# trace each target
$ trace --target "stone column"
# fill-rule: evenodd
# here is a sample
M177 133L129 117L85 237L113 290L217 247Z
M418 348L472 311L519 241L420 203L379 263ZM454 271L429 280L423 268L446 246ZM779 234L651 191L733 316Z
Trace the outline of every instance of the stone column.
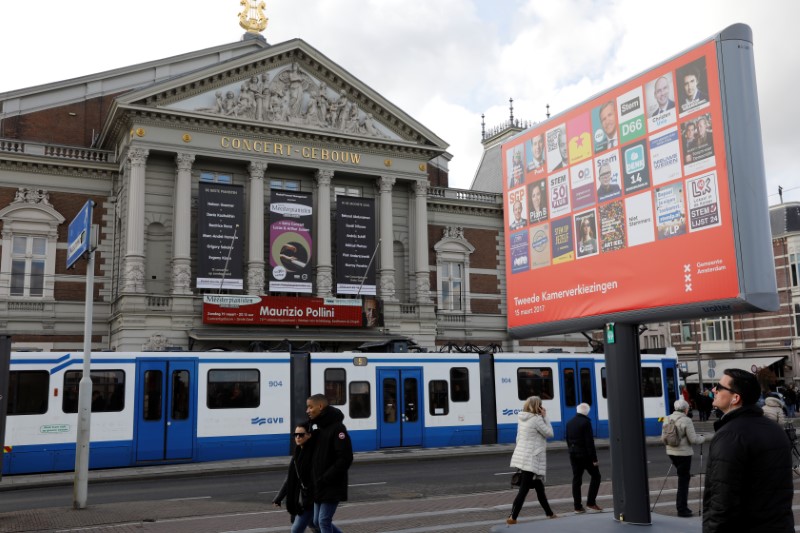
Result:
M128 158L130 166L128 189L126 248L124 260L124 277L123 292L132 293L145 293L144 239L145 185L146 161L149 153L148 149L137 148L131 148L128 153Z
M317 190L317 209L316 260L317 267L316 274L317 289L315 294L319 297L329 297L333 295L333 288L331 254L331 215L330 211L331 199L331 183L334 172L330 170L318 170L315 177Z
M264 233L264 175L268 165L266 162L251 162L248 168L250 175L248 230L247 294L258 295L264 294L265 278Z
M415 247L415 290L416 302L420 304L431 302L430 293L429 255L428 242L427 195L428 184L427 179L413 182L415 197L414 235Z
M172 295L187 295L192 294L191 283L190 253L191 231L191 171L195 156L188 153L178 153L175 158L177 169L175 187L175 197L173 219L173 251L172 274Z
M380 194L380 258L381 262L379 272L380 294L384 301L396 301L395 295L393 233L392 194L392 190L395 183L395 177L381 176L378 181Z

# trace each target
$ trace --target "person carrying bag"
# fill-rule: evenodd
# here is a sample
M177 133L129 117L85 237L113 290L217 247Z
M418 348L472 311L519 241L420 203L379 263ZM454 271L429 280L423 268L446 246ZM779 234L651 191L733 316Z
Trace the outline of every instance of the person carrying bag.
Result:
M286 499L286 509L289 513L292 525L291 533L302 533L308 528L315 531L312 524L314 506L311 485L313 478L311 472L311 457L314 444L311 431L307 423L297 425L292 436L296 444L287 475L281 488L273 501L274 507L281 507L282 500Z

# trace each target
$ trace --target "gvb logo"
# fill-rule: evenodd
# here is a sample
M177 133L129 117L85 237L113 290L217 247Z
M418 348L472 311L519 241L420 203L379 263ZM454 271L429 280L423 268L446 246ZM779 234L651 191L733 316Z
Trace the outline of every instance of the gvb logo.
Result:
M284 422L283 417L255 417L251 419L251 424L254 425L276 424L280 424Z
M509 409L507 408L502 410L502 412L501 412L503 416L511 416L516 415L519 413L519 409Z

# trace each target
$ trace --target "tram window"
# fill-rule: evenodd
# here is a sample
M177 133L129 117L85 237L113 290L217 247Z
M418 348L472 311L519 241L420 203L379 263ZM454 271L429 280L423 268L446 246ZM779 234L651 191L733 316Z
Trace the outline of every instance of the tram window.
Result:
M525 400L531 396L538 396L543 400L548 400L553 399L553 386L552 369L545 367L540 368L518 368L517 373L517 378L518 400Z
M355 381L350 383L349 388L349 415L351 419L364 418L369 418L371 415L371 409L370 386L369 382L363 381Z
M207 405L209 409L254 408L260 406L260 372L255 369L228 369L224 370L209 370L207 381Z
M186 420L189 416L189 393L190 389L189 374L188 370L177 370L172 372L172 379L171 418L174 420Z
M124 410L125 382L125 373L121 370L100 371L90 371L92 385L91 412L118 412ZM78 401L79 385L82 375L82 371L66 371L64 379L62 409L66 413L78 413Z
M575 407L577 404L577 393L575 385L575 371L571 368L564 368L562 379L563 387L563 393L564 405L568 407Z
M433 416L444 416L449 414L448 383L444 380L431 380L429 383L429 392L430 402L429 413Z
M582 368L579 372L580 381L581 397L582 402L592 405L592 400L593 396L592 392L591 371L586 368Z
M602 396L603 398L607 398L607 383L606 368L602 366L601 371L601 382Z
M662 397L662 382L660 368L641 368L642 392L642 397Z
M9 377L7 415L24 415L43 414L47 412L48 408L49 382L49 373L45 371L11 371Z
M469 390L469 373L467 368L458 367L450 369L450 395L453 402L468 402L470 397Z
M675 368L667 368L666 371L667 388L669 392L671 398L675 398L679 397L678 385L675 378Z
M144 372L143 381L143 419L147 421L158 421L163 419L163 372L160 370L148 370Z
M341 368L331 368L325 370L324 379L324 393L331 405L344 405L346 402L345 388L346 380L346 371Z

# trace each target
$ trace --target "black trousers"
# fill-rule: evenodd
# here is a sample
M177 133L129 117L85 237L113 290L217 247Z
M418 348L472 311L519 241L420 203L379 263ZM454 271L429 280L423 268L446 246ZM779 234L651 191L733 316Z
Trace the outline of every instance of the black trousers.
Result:
M533 479L533 472L522 471L521 482L517 495L512 505L511 517L516 520L520 513L528 493L532 487L535 491L539 502L548 517L554 514L550 507L545 493L543 481L540 479Z
M572 492L574 503L574 508L578 509L582 508L581 497L581 487L584 472L588 472L591 478L587 498L587 505L596 505L596 499L599 489L601 478L598 466L594 465L591 458L570 454L570 463L573 471L572 486Z
M690 512L688 505L688 495L691 473L690 475L691 468L692 456L684 456L668 455L676 469L678 478L678 485L676 499L676 508L679 513L686 513Z

